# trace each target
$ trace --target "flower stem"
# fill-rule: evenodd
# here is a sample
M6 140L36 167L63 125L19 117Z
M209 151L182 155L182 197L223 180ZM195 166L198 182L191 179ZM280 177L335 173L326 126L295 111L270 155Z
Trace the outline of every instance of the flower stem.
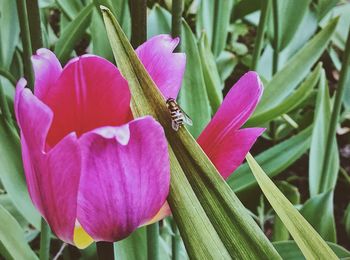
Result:
M175 260L180 260L180 238L179 231L177 227L176 223L174 219L173 218L171 223L172 225L172 230L174 234L173 233L172 240L172 259Z
M278 11L278 0L273 0L273 17L274 35L274 43L273 62L273 74L274 74L278 71L279 63L279 30Z
M112 242L108 242L100 241L101 242L96 242L97 251L98 259L101 260L114 260L114 245Z
M155 223L147 226L147 246L148 260L158 260L159 258L159 226L158 222Z
M32 66L31 61L32 50L30 33L28 21L26 1L24 0L17 0L17 9L20 26L22 43L23 47L23 54L24 72L29 88L33 90L34 80L34 75Z
M41 226L40 245L40 260L49 260L50 252L50 240L51 232L50 228L44 219L42 217L41 222Z
M134 48L136 48L147 40L147 1L145 0L129 0L130 12L131 16L132 30L131 43Z
M261 13L258 27L257 32L257 36L256 38L252 61L251 70L256 70L261 51L264 38L265 30L266 27L268 14L270 6L270 0L264 0L262 1L261 2Z
M334 147L333 145L334 139L336 135L336 129L340 114L341 110L342 102L346 85L347 78L348 78L350 62L350 28L349 30L347 40L344 51L344 55L342 60L342 64L338 86L337 90L335 94L335 98L329 126L326 147L322 168L323 174L320 176L326 176L329 174L324 174L329 172L331 164L331 156L334 151ZM325 180L321 180L321 189L319 190L324 190L327 183Z
M28 13L28 17L30 33L31 38L32 50L33 53L38 49L43 47L42 33L41 30L40 13L38 4L38 0L26 0Z
M173 0L172 3L172 36L173 38L181 36L182 15L183 11L183 0ZM175 52L177 52L181 49L180 48L181 41L180 44L176 47Z

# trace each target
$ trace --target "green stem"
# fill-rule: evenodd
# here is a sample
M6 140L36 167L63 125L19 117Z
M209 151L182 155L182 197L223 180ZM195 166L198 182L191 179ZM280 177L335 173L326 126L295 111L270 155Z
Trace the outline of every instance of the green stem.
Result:
M173 38L181 36L182 15L183 11L183 0L173 0L172 3L172 36ZM178 52L180 49L180 44L176 47L175 52Z
M28 22L26 2L25 0L17 0L17 9L20 26L21 32L21 36L23 48L24 75L27 80L28 87L29 86L33 91L34 79L34 75L32 66L31 62L32 48L31 43L29 26Z
M261 13L258 27L257 32L257 36L255 42L255 46L253 54L251 69L252 70L256 70L261 51L263 42L264 40L265 29L266 27L268 14L270 6L270 0L262 0L261 3Z
M322 176L327 176L327 174L330 171L332 154L334 151L335 153L333 144L336 133L336 129L340 114L341 110L342 102L346 85L347 78L348 78L350 62L350 30L349 28L348 36L344 51L344 55L342 60L342 64L338 86L337 90L335 94L335 98L329 126L326 147L322 168ZM326 185L326 181L321 179L321 191L325 189L324 185Z
M0 106L1 114L2 114L4 118L7 122L12 124L12 119L11 112L10 112L6 98L2 85L0 83Z
M50 242L51 232L50 228L44 219L42 217L41 222L41 226L40 245L40 260L49 260L50 252Z
M134 48L136 48L147 40L147 1L145 0L129 0L130 12L131 16L132 30L131 43Z
M13 86L16 86L16 80L14 76L9 72L4 69L0 68L0 75L7 79Z
M273 74L274 74L278 71L279 61L279 30L278 11L278 0L273 0L273 17L274 35L274 43L273 62Z
M33 53L38 49L43 47L42 33L41 30L40 11L39 10L38 0L26 0L28 13L28 17L30 32L32 48Z
M96 242L97 251L98 259L101 260L114 260L114 246L113 242L106 242L102 241L100 242Z
M174 219L173 218L171 223L172 225L172 230L174 234L173 233L172 240L172 259L175 260L180 260L180 237L178 229L176 223Z
M147 226L147 246L148 260L159 260L159 226L158 222L155 223Z

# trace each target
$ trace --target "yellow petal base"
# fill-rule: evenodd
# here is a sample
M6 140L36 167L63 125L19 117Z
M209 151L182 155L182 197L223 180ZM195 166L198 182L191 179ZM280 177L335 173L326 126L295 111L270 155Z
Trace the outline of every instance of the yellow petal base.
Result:
M87 247L92 243L94 242L94 241L80 225L75 227L74 232L73 241L76 247L80 248L78 249L83 249Z

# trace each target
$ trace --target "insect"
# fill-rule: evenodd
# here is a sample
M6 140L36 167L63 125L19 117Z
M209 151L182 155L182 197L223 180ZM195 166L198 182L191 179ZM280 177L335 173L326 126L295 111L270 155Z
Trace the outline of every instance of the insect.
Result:
M172 124L172 128L176 131L178 131L179 128L185 124L183 123L185 123L191 126L193 125L193 123L191 119L182 109L173 98L169 98L166 100L166 104L169 110L171 116Z

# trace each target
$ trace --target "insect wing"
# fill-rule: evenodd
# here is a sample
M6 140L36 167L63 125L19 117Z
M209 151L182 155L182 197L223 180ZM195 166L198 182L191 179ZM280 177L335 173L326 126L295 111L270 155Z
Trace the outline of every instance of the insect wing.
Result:
M193 121L192 120L186 113L187 112L183 112L185 111L179 106L179 108L181 111L183 115L183 122L188 125L191 126L193 125Z

